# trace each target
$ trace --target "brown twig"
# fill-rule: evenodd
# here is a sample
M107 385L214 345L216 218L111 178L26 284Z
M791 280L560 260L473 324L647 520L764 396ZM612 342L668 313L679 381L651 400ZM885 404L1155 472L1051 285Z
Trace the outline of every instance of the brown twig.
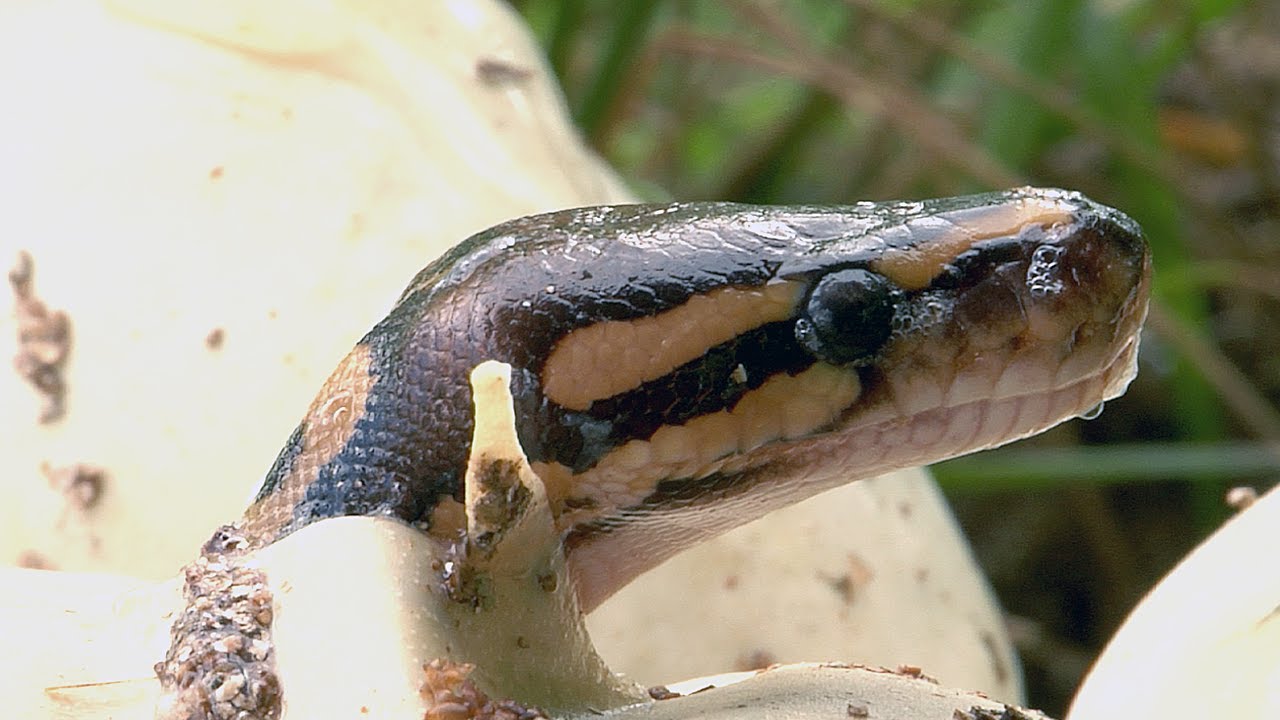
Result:
M1026 184L1021 177L1001 164L980 148L967 141L950 120L935 112L919 99L917 93L901 87L878 86L859 75L824 59L808 58L790 59L752 49L737 41L673 28L657 40L663 49L686 54L721 59L753 67L821 87L848 106L872 115L889 124L939 160L964 172L989 187L1005 187Z
M1218 394L1224 403L1246 425L1246 429L1256 437L1270 444L1280 443L1280 412L1267 401L1244 374L1219 349L1186 326L1161 304L1152 301L1148 317L1148 325L1203 373L1206 380Z

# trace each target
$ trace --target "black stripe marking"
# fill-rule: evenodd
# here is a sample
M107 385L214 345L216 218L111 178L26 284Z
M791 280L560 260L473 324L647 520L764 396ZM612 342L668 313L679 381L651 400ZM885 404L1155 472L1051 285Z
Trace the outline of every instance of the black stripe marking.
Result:
M632 440L649 438L663 425L681 425L697 417L733 408L742 397L779 373L794 375L812 366L816 359L796 341L792 322L776 322L765 325L709 350L704 357L688 362L665 376L642 384L634 390L599 401L583 412L570 411L548 402L542 411L545 416L536 445L527 447L531 461L558 462L578 473L589 469L611 450ZM740 364L745 371L746 381L741 383L736 369Z

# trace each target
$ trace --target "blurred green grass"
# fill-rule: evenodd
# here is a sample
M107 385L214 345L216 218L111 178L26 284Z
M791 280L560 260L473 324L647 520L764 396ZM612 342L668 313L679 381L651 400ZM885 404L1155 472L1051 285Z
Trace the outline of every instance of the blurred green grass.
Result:
M1212 288L1190 280L1207 258L1197 243L1212 245L1224 236L1248 241L1226 208L1204 195L1187 171L1203 158L1180 155L1161 119L1182 100L1167 92L1171 77L1196 54L1199 39L1246 5L1236 0L1189 2L1086 2L1082 0L946 3L923 0L754 2L528 0L517 4L547 48L577 122L595 146L646 196L769 202L843 202L953 194L1031 183L1077 188L1136 217L1146 229L1155 255L1159 362L1167 420L1152 438L1137 434L1124 440L1184 440L1201 444L1237 437L1280 444L1280 418L1271 399L1222 352L1211 333ZM1206 479L1229 475L1234 454L1227 452ZM1143 480L1153 480L1155 471L1129 466Z
M1067 187L1124 210L1144 225L1154 251L1155 295L1137 382L1096 421L1074 422L1032 441L934 466L1007 604L1019 612L1048 604L1042 622L1070 642L1095 650L1137 597L1199 539L1231 514L1222 496L1232 484L1272 485L1280 474L1280 324L1270 321L1280 297L1280 157L1280 3L1231 0L972 0L793 0L788 2L687 0L526 0L514 3L543 42L576 121L590 142L646 197L784 203L833 203L948 195L1027 184ZM1025 587L1026 560L1000 561L1011 517L1029 517L1017 532L1040 533L1064 512L1084 514L1063 537L1102 569L1053 595ZM1052 709L1069 687L1043 687L1044 704ZM990 493L999 490L1003 510L991 512Z

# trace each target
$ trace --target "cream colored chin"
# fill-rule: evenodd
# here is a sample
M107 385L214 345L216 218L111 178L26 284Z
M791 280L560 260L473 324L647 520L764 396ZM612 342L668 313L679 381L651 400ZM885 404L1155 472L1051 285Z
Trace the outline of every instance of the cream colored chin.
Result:
M1020 334L1030 338L1019 351L1008 351L1008 335L999 336L988 346L966 344L957 347L930 335L900 349L901 360L889 359L884 365L898 369L884 376L879 396L885 399L877 406L860 408L857 423L875 422L899 418L910 418L937 407L957 407L989 398L1015 398L1072 386L1089 378L1107 373L1136 340L1127 337L1116 324L1092 319L1083 323L1046 318L1047 313L1029 307L1025 312L1026 324ZM1075 339L1082 330L1085 341ZM1100 396L1093 404L1105 399Z
M787 460L813 462L825 455L831 460L833 475L854 479L878 474L896 468L939 461L954 456L1002 445L1041 432L1062 422L1089 412L1105 401L1121 395L1136 374L1137 338L1131 338L1097 371L1053 387L1049 390L983 398L950 406L944 405L905 416L897 413L889 403L861 414L848 427L816 446L798 452ZM818 480L819 490L842 482L828 478Z

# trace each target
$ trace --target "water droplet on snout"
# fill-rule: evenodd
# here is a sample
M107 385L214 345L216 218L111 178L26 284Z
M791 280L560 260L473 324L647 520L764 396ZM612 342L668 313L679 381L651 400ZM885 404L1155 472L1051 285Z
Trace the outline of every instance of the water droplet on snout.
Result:
M946 320L952 310L951 304L942 298L930 298L922 302L901 303L896 307L890 323L891 331L891 337L899 337L919 332L924 332Z
M1063 251L1062 246L1046 244L1038 247L1034 250L1026 272L1026 281L1028 289L1033 298L1040 298L1058 293L1063 290L1063 284L1059 276L1060 271L1059 259Z
M1083 420L1089 421L1097 418L1104 412L1105 402L1100 402L1078 415L1078 417Z

